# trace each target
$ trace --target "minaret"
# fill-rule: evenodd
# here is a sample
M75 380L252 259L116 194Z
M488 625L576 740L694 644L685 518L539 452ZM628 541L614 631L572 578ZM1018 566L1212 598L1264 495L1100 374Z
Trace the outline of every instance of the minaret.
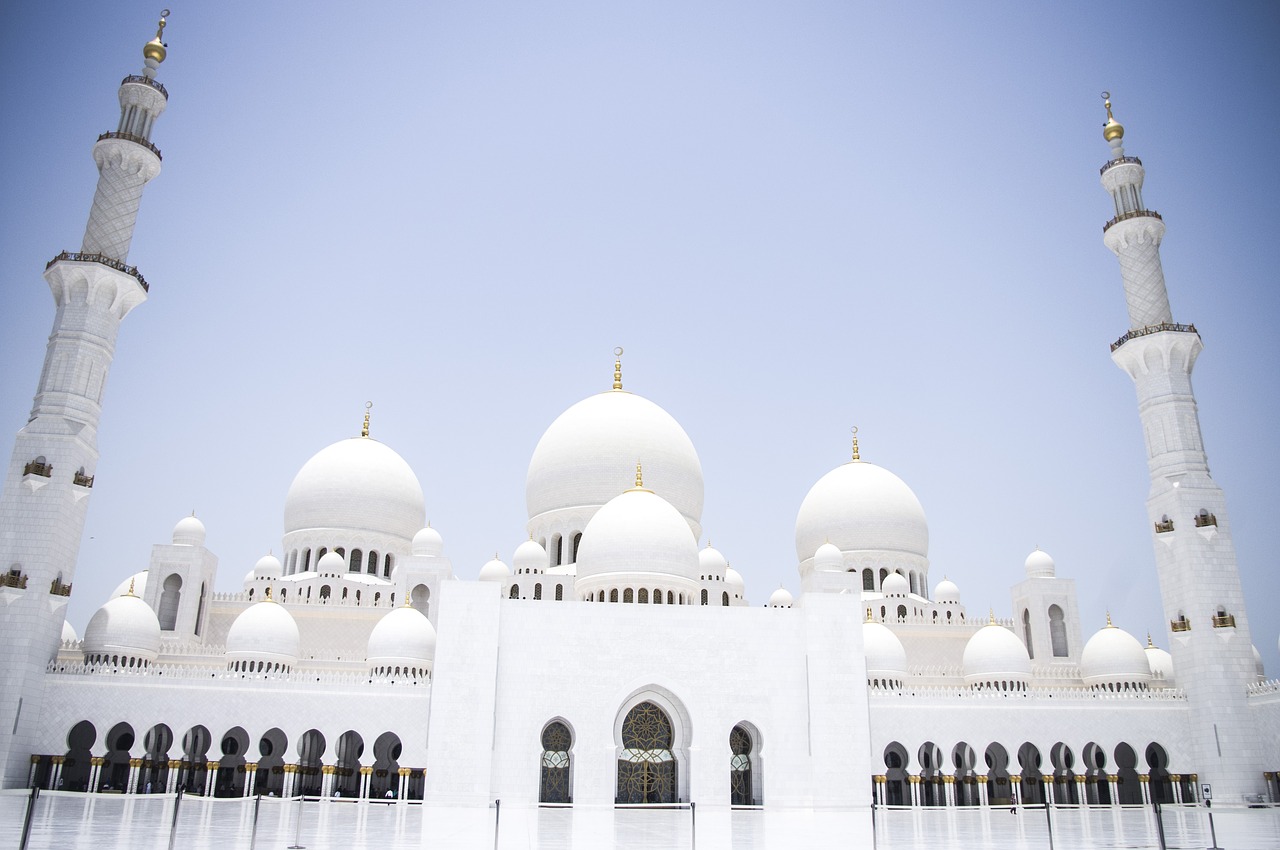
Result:
M0 628L0 787L26 786L33 738L40 714L46 664L56 653L76 565L98 454L96 440L104 388L121 320L147 298L147 284L139 271L126 263L143 188L161 169L161 155L149 139L156 119L167 105L167 91L154 77L167 52L162 37L167 11L161 17L155 38L143 47L143 71L125 78L119 89L121 116L116 131L101 134L92 151L100 176L80 251L61 253L48 263L44 275L55 301L56 313L28 424L18 432L0 504Z
M1139 159L1125 155L1122 143L1124 128L1112 117L1110 97L1105 93L1107 113L1104 136L1113 153L1101 170L1101 183L1114 199L1115 215L1104 227L1104 243L1119 258L1131 328L1111 346L1113 360L1134 379L1147 452L1151 486L1147 506L1176 680L1188 696L1191 764L1169 765L1172 772L1197 773L1200 783L1212 783L1214 799L1235 802L1266 790L1257 746L1258 732L1247 705L1246 686L1256 678L1250 634L1223 492L1210 477L1190 376L1203 343L1194 325L1173 323L1158 250L1166 228L1158 214L1144 207L1141 193L1145 171Z

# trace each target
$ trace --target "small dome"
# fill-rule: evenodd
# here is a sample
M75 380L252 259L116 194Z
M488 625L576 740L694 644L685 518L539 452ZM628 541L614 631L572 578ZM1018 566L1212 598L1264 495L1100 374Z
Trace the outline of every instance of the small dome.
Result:
M278 578L282 576L283 570L281 563L273 554L267 554L260 558L256 564L252 572L253 576L259 578Z
M920 502L908 486L893 473L872 463L852 461L827 472L808 492L797 515L795 537L797 556L802 562L811 557L823 543L829 541L845 553L864 551L904 553L924 558L928 555L928 526Z
M483 565L479 573L478 580L483 581L501 581L511 575L510 570L506 564L498 558L495 553L495 557Z
M131 576L118 584L111 594L111 598L124 596L131 592L140 598L145 596L147 583L148 571L144 570Z
M696 541L684 516L668 501L649 489L635 487L613 498L594 515L584 530L577 561L577 581L604 575L628 574L661 575L682 578L692 582L698 581L700 563Z
M1170 653L1153 645L1150 641L1144 651L1154 683L1164 687L1175 687L1175 682L1172 658Z
M743 578L740 573L730 566L726 565L725 574L725 583L740 596L744 593L745 585Z
M1112 625L1108 618L1108 625L1097 632L1086 642L1080 657L1080 670L1085 684L1096 689L1105 690L1144 690L1149 686L1152 676L1147 656L1138 640L1127 632Z
M526 498L529 520L553 511L604 505L630 486L635 462L643 462L646 485L675 507L695 534L699 536L704 494L702 467L691 440L675 419L654 402L626 391L616 390L595 394L571 406L548 427L533 452L526 479Z
M908 673L906 652L899 638L886 626L877 622L870 621L863 624L863 637L868 681L873 682L887 682L889 687L900 687Z
M966 644L962 658L962 667L966 684L1004 690L1024 690L1031 677L1032 664L1025 646L1009 629L992 622L975 633Z
M316 568L316 572L321 574L340 575L347 571L346 559L335 551L330 551L321 557L317 563Z
M434 529L428 525L420 530L414 535L411 546L411 554L415 556L438 557L443 555L444 547L442 536Z
M79 637L75 630L68 621L64 620L60 640L63 642L79 642Z
M367 660L371 670L383 667L421 668L431 669L436 641L436 633L428 618L415 608L405 606L394 609L377 622L368 639Z
M520 544L513 556L512 566L517 574L540 574L544 572L548 563L548 555L545 549L536 541L529 539Z
M1055 564L1051 556L1037 547L1026 559L1024 564L1027 577L1053 577L1055 573Z
M126 594L112 599L99 608L88 623L82 645L86 663L109 663L123 667L145 666L155 661L159 653L161 637L160 624L154 611L139 596Z
M357 437L337 442L321 450L308 460L296 475L287 493L284 510L284 534L317 529L331 529L391 535L407 542L425 525L425 508L422 487L409 465L394 450L372 438Z
M945 604L959 604L960 600L960 592L958 587L955 583L944 577L944 579L935 586L934 593L934 601Z
M728 564L723 554L709 544L698 552L700 574L712 576L725 576L728 569Z
M904 597L908 595L910 591L908 579L897 572L892 572L882 581L882 591L885 596L894 597Z
M817 549L814 555L814 570L840 572L844 570L843 555L838 547L830 542L826 542Z
M793 595L784 587L781 586L772 593L769 599L767 607L778 608L790 608L793 604Z
M230 627L226 640L226 658L233 668L254 672L252 663L263 662L267 670L289 669L298 662L300 651L300 633L294 618L286 609L269 597L251 605L239 614Z
M206 538L206 530L204 524L193 515L184 517L175 525L172 535L172 541L173 545L203 546Z
M254 569L250 569L245 575L243 581L244 585L249 585L254 581L256 577Z

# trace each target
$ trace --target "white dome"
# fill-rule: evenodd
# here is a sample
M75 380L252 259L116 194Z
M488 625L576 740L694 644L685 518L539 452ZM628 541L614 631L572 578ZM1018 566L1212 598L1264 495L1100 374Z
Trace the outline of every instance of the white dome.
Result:
M837 545L825 541L816 551L813 558L814 570L840 572L844 570L843 555Z
M479 573L478 580L483 581L501 581L512 574L506 564L498 558L495 553L495 557L483 565Z
M908 579L897 572L892 572L882 581L882 591L885 596L894 597L904 597L908 595L910 591Z
M665 410L643 397L620 390L603 392L578 402L558 417L543 434L532 455L526 479L526 502L530 521L545 513L567 509L602 506L631 486L636 462L643 463L646 486L672 504L699 537L704 491L701 465L689 436Z
M285 533L319 529L351 530L391 535L409 541L425 524L424 496L420 483L407 463L389 447L371 438L358 437L340 441L324 448L307 461L295 477L286 496L284 515Z
M516 550L513 556L512 566L517 574L540 574L544 572L548 563L548 555L545 549L536 541L531 539L523 542Z
M728 564L723 554L709 544L698 552L700 575L725 577L728 569Z
M181 519L174 527L172 535L172 543L176 545L202 546L206 538L206 530L203 523L193 515Z
M745 585L744 580L740 573L730 566L726 565L725 574L725 583L740 596L741 596L745 589Z
M792 594L784 587L781 586L771 594L768 602L767 607L780 608L788 608L792 607L794 600Z
M928 552L928 527L923 510L916 496L904 482L891 472L874 464L856 461L844 464L827 473L808 492L797 514L795 538L797 555L802 562L811 557L822 544L828 540L844 553L864 551L905 553L925 558Z
M60 640L64 642L75 642L79 641L79 637L75 630L68 621L64 620Z
M434 529L428 525L417 532L413 538L411 548L412 555L417 556L439 557L443 555L444 547L442 536Z
M908 673L906 652L899 638L886 626L877 622L864 622L863 627L863 638L868 680L888 680L899 686Z
M1029 554L1024 563L1027 577L1053 577L1055 573L1055 564L1051 556L1038 548Z
M968 685L990 685L1002 690L1008 689L1002 683L1008 683L1018 690L1024 689L1031 676L1032 668L1031 660L1024 645L1009 629L992 622L976 632L966 644L962 658L962 666L965 680Z
M285 608L268 597L247 607L232 623L226 638L226 656L229 664L255 662L281 666L288 668L296 664L300 653L300 633L294 618Z
M123 596L131 592L140 598L145 596L147 583L148 571L143 570L127 578L116 586L110 595L110 598Z
M368 641L367 660L370 668L387 667L431 668L436 642L436 633L428 618L415 608L404 606L395 609L387 614L374 626Z
M254 569L250 569L245 575L243 581L244 585L250 585L256 578Z
M143 666L128 664L129 660L151 663L155 661L160 650L161 632L158 618L149 605L136 595L125 595L111 599L97 610L87 625L82 646L86 663L95 663L95 657L106 656L97 662L117 657L119 666Z
M315 572L321 574L325 574L339 576L347 572L347 564L346 559L335 551L326 552L317 562Z
M608 575L660 575L698 582L700 560L696 541L684 516L667 500L649 489L633 488L615 497L597 511L584 530L577 561L577 581Z
M1144 650L1154 683L1167 687L1175 687L1175 682L1172 658L1170 653L1149 643Z
M1151 681L1151 669L1144 649L1137 639L1127 632L1109 624L1097 632L1086 643L1080 655L1080 670L1085 684L1091 687L1110 690L1123 689L1126 685L1130 688L1146 689Z
M260 558L253 569L252 576L258 578L278 578L282 576L283 571L281 563L273 554L267 554Z
M947 604L958 604L960 601L960 592L958 587L955 583L944 577L944 579L935 586L933 598L935 602Z

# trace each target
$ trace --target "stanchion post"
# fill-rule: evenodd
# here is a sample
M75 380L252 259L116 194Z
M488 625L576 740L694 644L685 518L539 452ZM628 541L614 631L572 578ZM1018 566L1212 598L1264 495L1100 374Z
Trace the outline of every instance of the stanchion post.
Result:
M33 786L30 793L22 832L20 841L19 850L26 850L29 840L32 824L35 806L40 790L38 786Z
M876 804L873 799L871 806L872 833L873 845L873 850L878 846L877 832L876 827Z
M1213 816L1211 808L1211 800L1206 799L1205 804L1207 810L1212 842L1211 847L1207 850L1223 850L1217 846L1216 833Z
M1049 850L1053 850L1054 846L1053 835L1052 830L1053 830L1051 814L1051 806L1046 799L1045 806L1046 818L1048 829L1048 836Z
M261 799L260 793L255 796L252 819L251 832L250 850L255 850L256 838L256 830L258 822Z
M696 802L691 801L690 805L691 817L691 849L696 850Z
M178 823L179 808L184 791L183 787L180 784L175 796L171 828L168 846L168 850L174 850L176 839L176 831Z
M302 822L303 806L304 795L299 794L298 801L298 810L296 819L295 840L294 844L289 846L287 850L305 850L305 846L300 844L300 834Z
M494 850L498 849L500 822L500 807L501 803L500 799L495 799L495 820L494 843Z
M1155 817L1157 837L1159 845L1159 850L1167 850L1166 840L1162 820L1162 815L1160 803L1153 795L1153 806Z

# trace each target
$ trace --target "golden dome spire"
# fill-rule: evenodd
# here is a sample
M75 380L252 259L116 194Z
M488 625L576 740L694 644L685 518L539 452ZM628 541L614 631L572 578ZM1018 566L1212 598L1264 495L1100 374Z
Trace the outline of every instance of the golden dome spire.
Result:
M873 623L874 621L872 609L871 607L866 608L867 615L865 623Z
M126 595L131 597L135 596L135 578L131 576L129 588Z
M1106 628L1115 628L1112 622L1110 614L1108 609L1106 616Z
M1152 640L1151 634L1148 630L1147 635L1147 648L1156 648Z
M1103 91L1102 95L1107 113L1107 120L1104 126L1104 139L1108 142L1115 140L1122 140L1124 135L1124 127L1114 119L1112 112L1112 104L1110 98L1110 93Z
M615 359L614 380L612 388L615 390L622 390L622 375L620 358L625 351L620 345L614 349Z
M643 489L644 487L642 476L642 464L638 459L636 466L636 471L635 488L639 489Z
M370 412L373 405L372 401L368 401L365 406L366 410L365 411L361 435L364 438L368 438L370 433Z
M994 616L994 612L993 608L989 608L989 625L996 625L997 623L996 619Z
M144 59L153 60L158 64L163 62L167 55L166 45L162 41L163 31L167 23L167 18L170 14L170 10L164 9L161 13L155 38L143 46Z
M851 427L852 441L852 461L856 462L860 462L860 454L857 436L859 428L856 426Z

